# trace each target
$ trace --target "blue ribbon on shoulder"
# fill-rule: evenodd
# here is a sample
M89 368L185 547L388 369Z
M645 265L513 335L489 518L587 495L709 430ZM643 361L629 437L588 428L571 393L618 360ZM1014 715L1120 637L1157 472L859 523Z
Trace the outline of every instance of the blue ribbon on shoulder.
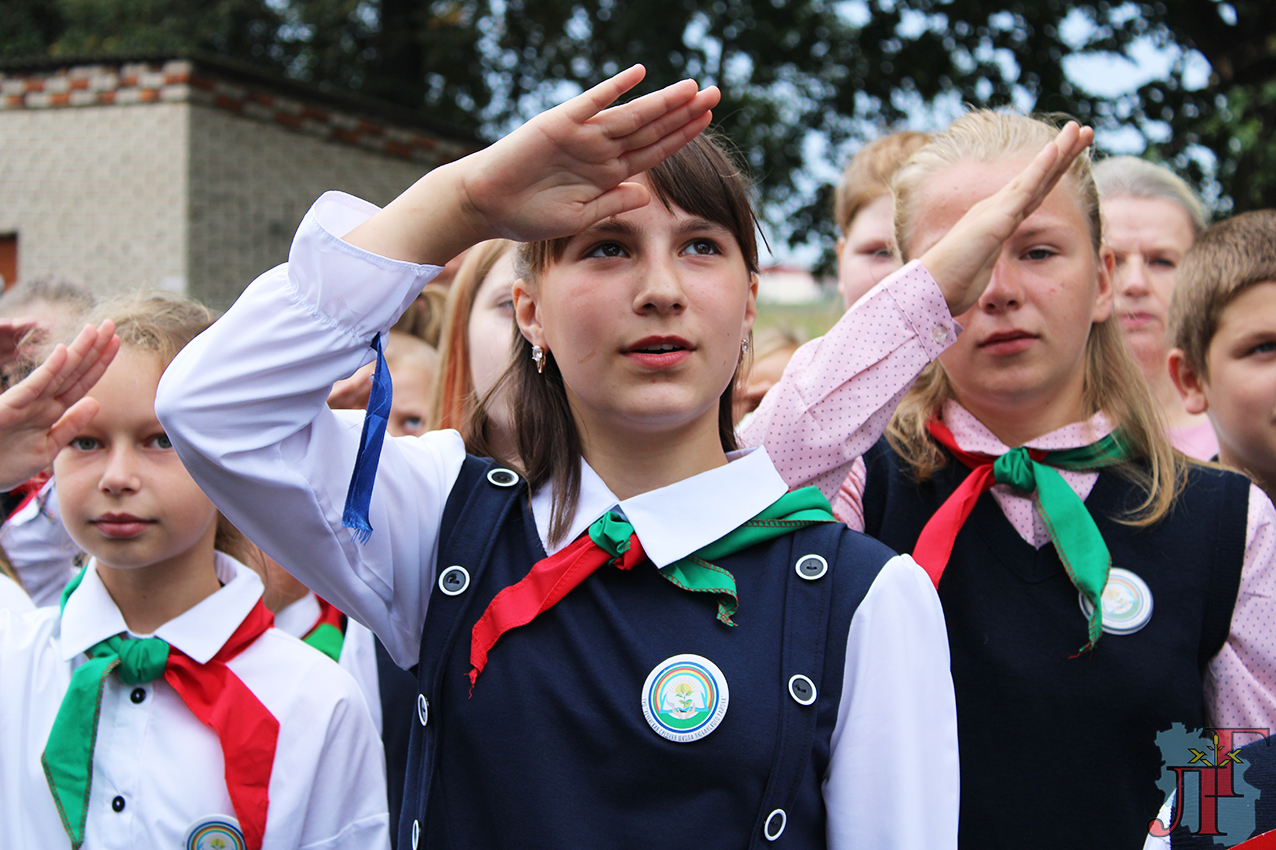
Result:
M392 404L392 381L384 356L380 333L369 346L376 351L376 364L356 459L343 510L343 526L352 529L355 540L365 544L373 531L369 520L370 501Z

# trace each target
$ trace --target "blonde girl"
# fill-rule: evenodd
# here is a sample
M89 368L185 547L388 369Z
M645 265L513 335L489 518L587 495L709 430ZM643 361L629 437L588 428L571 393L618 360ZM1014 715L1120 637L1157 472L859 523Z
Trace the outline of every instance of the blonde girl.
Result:
M1149 389L1128 354L1112 314L1112 253L1103 246L1097 195L1083 149L1091 134L1048 124L1013 114L974 112L960 119L915 155L895 176L896 235L907 266L848 313L830 335L797 353L786 377L758 411L745 438L766 441L789 483L838 484L848 462L863 453L868 471L861 497L864 530L901 551L910 551L938 585L950 641L962 756L961 846L966 847L1139 847L1161 803L1157 732L1174 724L1265 727L1273 720L1273 646L1259 624L1272 615L1273 508L1243 477L1189 465L1169 447ZM1038 206L1011 203L1023 190L1021 169L1060 144L1068 172ZM975 263L938 266L965 239Z
M176 298L149 298L111 306L107 322L82 334L81 362L97 364L58 393L31 392L13 399L14 429L28 436L4 444L7 464L39 467L48 449L60 447L53 464L60 514L69 534L92 559L63 593L60 604L18 618L0 610L0 720L9 731L0 747L5 793L0 801L0 844L7 847L208 846L210 842L253 848L296 848L326 843L382 849L388 841L383 762L367 709L351 678L321 655L271 627L258 576L227 553L242 543L181 465L153 411L155 388L168 361L213 319L208 309ZM25 381L0 398L24 390Z
M834 522L818 492L787 493L764 451L733 452L732 386L755 315L756 234L745 183L722 149L699 135L719 94L688 81L610 109L605 107L643 77L637 66L538 118L490 148L431 172L383 211L333 193L319 200L299 230L290 265L261 277L213 329L175 362L160 392L161 415L195 475L254 537L260 534L296 574L374 629L401 667L417 666L419 692L399 834L401 847L616 847L663 835L689 845L951 847L956 833L956 756L952 701L937 598L916 565ZM455 430L383 441L369 423L331 413L322 403L331 382L368 361L379 337L445 258L493 236L522 241L514 292L518 336L508 384L522 474L469 456ZM908 731L898 736L880 734L892 722Z

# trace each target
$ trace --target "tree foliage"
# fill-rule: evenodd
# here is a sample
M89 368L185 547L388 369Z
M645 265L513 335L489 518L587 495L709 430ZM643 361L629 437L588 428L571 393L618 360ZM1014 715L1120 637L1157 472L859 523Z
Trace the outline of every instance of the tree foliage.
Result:
M813 155L835 166L864 139L902 123L925 124L965 103L1069 112L1104 129L1132 126L1146 140L1150 156L1166 159L1198 183L1214 179L1222 208L1238 210L1273 205L1276 152L1276 5L1269 0L1161 0L1147 3L1067 2L1052 0L654 0L115 0L8 0L0 24L0 57L201 49L262 63L294 77L374 95L495 136L520 119L635 61L648 66L647 90L686 76L723 88L716 125L737 144L754 173L770 217L792 243L829 233L828 189L809 178ZM1067 57L1092 53L1129 54L1139 44L1151 44L1176 59L1168 74L1116 98L1085 91L1065 71ZM1208 66L1208 80L1193 81L1193 58Z

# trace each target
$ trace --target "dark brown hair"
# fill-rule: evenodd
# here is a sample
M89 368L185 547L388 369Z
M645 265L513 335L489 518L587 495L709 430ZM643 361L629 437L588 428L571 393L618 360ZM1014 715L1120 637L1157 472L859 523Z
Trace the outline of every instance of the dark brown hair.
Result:
M560 539L567 529L579 497L582 442L568 403L563 377L551 353L546 354L544 373L539 375L531 358L531 343L515 328L513 362L496 387L509 383L517 449L524 474L533 492L547 483L553 487L553 512L549 532L551 542ZM758 272L758 223L749 197L750 185L721 139L705 133L645 174L655 201L725 227L739 244L749 275ZM572 237L522 244L516 259L518 277L534 285L561 258ZM721 395L718 414L719 436L724 452L737 449L733 420L734 390L741 371L737 365L736 373ZM472 414L481 421L485 420L490 391Z

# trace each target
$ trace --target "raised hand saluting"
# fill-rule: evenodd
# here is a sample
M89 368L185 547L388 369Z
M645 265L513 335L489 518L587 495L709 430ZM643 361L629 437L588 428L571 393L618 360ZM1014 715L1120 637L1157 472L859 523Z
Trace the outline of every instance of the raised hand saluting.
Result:
M430 172L375 216L345 236L346 242L393 259L442 264L476 242L498 237L527 242L571 235L605 218L644 206L650 198L645 186L625 181L675 153L708 126L720 95L715 86L701 90L693 80L685 80L617 107L608 106L644 79L645 69L637 64L559 106L541 114L490 147Z
M1004 243L1051 192L1076 159L1093 141L1094 134L1091 128L1068 122L1053 141L1045 146L1026 168L996 193L974 204L952 228L932 245L919 245L923 264L939 285L954 316L959 316L975 304L987 285Z
M48 467L61 449L92 420L98 409L97 401L84 396L102 375L119 349L120 341L114 334L114 324L107 320L99 328L87 324L70 346L57 345L47 359L26 378L0 395L0 474L0 490L9 490Z

